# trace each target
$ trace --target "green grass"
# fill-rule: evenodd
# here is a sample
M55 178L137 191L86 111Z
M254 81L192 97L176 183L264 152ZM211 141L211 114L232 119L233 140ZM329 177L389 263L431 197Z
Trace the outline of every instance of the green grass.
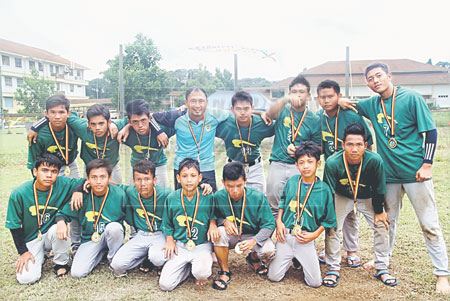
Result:
M313 289L306 287L299 272L290 270L284 280L279 283L271 283L267 279L258 277L252 273L242 257L230 252L230 260L233 278L228 291L221 292L211 289L211 281L205 288L196 288L192 278L171 293L160 292L155 274L145 275L133 270L127 278L115 279L106 266L99 266L86 279L76 280L70 278L62 281L55 279L51 262L44 263L42 280L32 286L21 286L15 281L14 264L18 256L8 229L0 226L0 238L2 242L0 249L0 300L42 300L63 299L76 300L80 299L93 300L167 299L171 300L186 299L296 299L300 296L306 299L386 299L386 295L395 300L409 298L422 300L427 299L443 299L434 293L435 278L432 274L433 269L426 250L421 231L410 202L405 198L398 228L396 245L391 263L392 272L399 280L399 286L390 288L375 280L371 274L361 269L342 268L342 277L338 287L334 289L325 288ZM9 195L12 189L31 178L30 172L26 169L27 155L26 137L24 129L14 129L12 135L0 130L0 224L4 225ZM433 171L436 196L440 222L448 245L450 241L450 184L448 174L450 167L450 126L438 128L439 136L439 144ZM361 248L360 254L364 262L372 258L372 245L373 235L363 218L361 224L360 244ZM216 142L216 177L220 181L222 168L226 158L221 142ZM129 150L124 146L121 151L121 166L124 183L129 182ZM175 140L172 140L166 153L168 155L169 179L173 184L172 167ZM270 140L263 141L262 155L265 160L266 176L271 145ZM323 235L317 242L317 248L323 248ZM449 118L439 113L439 124ZM217 265L213 269L213 276L217 271ZM321 266L323 274L327 268ZM84 165L79 161L80 169Z

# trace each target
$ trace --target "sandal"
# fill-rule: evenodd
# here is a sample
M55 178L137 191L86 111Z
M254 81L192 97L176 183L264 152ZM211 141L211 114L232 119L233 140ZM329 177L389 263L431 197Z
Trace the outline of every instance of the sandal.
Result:
M356 268L361 266L361 260L359 256L355 255L356 256L347 256L347 266L352 268ZM359 263L354 263L357 262Z
M67 275L68 275L70 268L71 267L67 264L63 265L55 264L54 268L53 268L56 275L57 276L55 277L60 279ZM60 270L61 269L65 269L65 272L60 274L58 274L58 270Z
M252 259L251 254L251 253L247 255L246 260L246 261L258 276L264 276L268 274L268 269L263 261L259 259ZM256 264L258 263L261 265L257 268L255 268L254 264Z
M212 287L217 290L226 290L228 286L228 285L231 281L231 276L232 274L233 273L221 270L219 271L218 272L218 276L215 277L213 281ZM223 275L228 276L228 280L226 281L225 281L222 279L220 279L220 275ZM219 282L222 286L219 285L215 282Z
M324 286L332 288L337 286L338 284L338 279L340 278L340 274L336 271L330 271L326 273L326 276L336 276L336 279L329 277L325 277L322 282ZM331 283L326 283L326 281L333 282Z
M398 284L398 280L390 274L388 270L381 270L374 274L374 278L375 277L384 283L384 284L392 287L397 285ZM382 276L383 275L389 275L383 279ZM393 279L393 282L389 282L387 281L392 281Z
M153 268L154 266L149 260L147 257L139 266L139 271L145 274L149 273Z
M325 251L321 251L318 256L319 263L324 264L326 263L325 256Z

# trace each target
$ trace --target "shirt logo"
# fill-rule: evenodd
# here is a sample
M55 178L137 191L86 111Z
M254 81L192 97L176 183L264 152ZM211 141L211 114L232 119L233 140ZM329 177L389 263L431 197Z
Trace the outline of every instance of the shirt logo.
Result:
M36 216L36 207L37 206L33 205L29 207L29 211L31 216ZM58 208L56 207L47 206L47 210L58 210ZM45 207L44 205L39 205L39 211L43 211ZM46 215L49 213L44 214Z
M88 222L92 222L96 221L94 219L94 212L92 211L87 211L85 214L85 216ZM107 218L102 214L101 213L101 217L109 222L110 222L112 221ZM98 216L98 212L95 212L95 216Z
M297 203L296 198L295 200L291 200L289 204L289 207L290 211L296 213L297 211ZM310 211L306 208L303 210L311 217L313 217ZM302 203L299 204L300 208L303 208Z
M145 219L144 211L142 209L138 208L137 210L136 208L136 212L141 218ZM149 217L153 217L159 220L163 220L161 218L154 214L149 212L147 212L147 214Z
M144 152L144 150L157 151L160 149L148 147L146 146L136 145L132 147L137 151L135 152L137 152L141 154L145 153Z
M206 125L205 127L206 131L210 131L211 129L211 125Z
M240 148L241 146L241 144L246 144L250 146L255 146L257 145L246 141L245 141L238 139L233 139L232 142L233 146L237 148Z
M85 143L87 147L94 150L96 149L101 151L104 149L102 148L101 148L92 143L87 142ZM106 148L106 150L111 150L108 148Z
M186 227L186 216L184 215L180 215L176 217L176 219L181 227ZM196 219L195 222L196 223L202 226L204 226L204 223L201 222ZM188 221L191 222L192 222L192 217L188 217Z
M234 218L233 216L228 216L225 218L231 222L234 222L235 218L239 223L245 224L249 226L250 226L250 223L249 223L245 221L241 221L238 217Z

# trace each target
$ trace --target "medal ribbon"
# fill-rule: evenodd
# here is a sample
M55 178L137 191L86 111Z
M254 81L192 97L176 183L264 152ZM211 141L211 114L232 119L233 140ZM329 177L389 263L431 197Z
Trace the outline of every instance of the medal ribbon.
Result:
M147 151L146 160L149 160L150 149L151 135L151 127L149 127L148 144ZM140 146L142 146L138 133L136 132L137 139L139 143ZM106 143L105 144L106 146Z
M139 192L138 194L138 198L140 205L144 212L144 217L145 215L146 222L150 230L150 232L153 232L152 224L153 225L156 213L157 198L157 194L156 189L157 188L153 187L154 205L153 215L151 223L150 222L147 212L147 211L142 201Z
M340 110L340 108L338 105L338 109L336 115L335 125L335 129L334 133L332 132L328 122L328 119L326 115L325 118L326 124L330 134L332 134L332 135L334 139L334 143L335 153L338 149L338 118Z
M108 137L108 135L106 135L106 136L103 149L102 154L101 160L102 159L103 161L104 157L106 148ZM97 142L95 134L93 134L95 145L97 156L98 159L100 159L98 149Z
M109 191L109 187L108 185L107 190L103 198L97 217L96 218L95 207L94 198L93 194L93 190L91 188L91 195L92 207L94 219L94 231L97 232L96 228L106 201Z
M66 136L65 134L66 141L65 152L65 156L64 154L54 132L52 128L51 123L48 124L48 125L54 140L61 154L67 165L69 164L69 149L68 145L69 141L69 134L68 127L67 122L65 126L65 130Z
M34 182L33 185L33 190L35 203L37 220L38 225L38 229L40 230L42 222L42 219L44 215L48 205L49 200L52 194L53 186L53 184L50 188L50 190L47 198L45 203L42 215L40 214L39 209L39 204L36 186L36 182Z
M241 147L244 155L245 163L249 162L248 161L247 157L247 153L244 146L240 129L239 125L237 120L236 119L236 124L239 134L239 135L241 142ZM252 118L250 118L250 123L248 133L248 137L247 142L250 142L251 129L252 125Z
M246 190L244 189L243 201L242 206L239 230L238 235L238 239L239 241L242 234L243 223L245 214L246 198ZM235 215L231 200L231 199L228 193L228 196L229 204L233 217L233 221L237 229L237 224Z
M301 176L298 182L297 193L297 200L296 198L297 206L297 218L296 223L298 226L301 217L306 206L306 204L312 191L315 181L311 184L308 190L302 203L302 207L300 212L299 213L300 203L300 196L302 179Z
M200 148L202 140L203 133L206 122L206 115L205 118L204 117L202 128L200 138L198 143L197 140L192 128L190 121L189 119L188 121L188 125L194 140L198 151L198 157L200 161Z
M292 135L292 143L294 143L302 125L306 116L308 110L306 107L304 113L298 126L296 130L295 129L295 120L292 108L290 108L291 119Z
M391 120L389 120L384 102L380 95L380 100L383 112L385 118L387 123L391 130L391 136L394 137L395 135L395 101L397 92L397 88L395 86L393 93L392 99L391 114Z
M356 202L359 185L360 178L362 169L363 162L362 159L359 167L355 181L355 187L353 184L352 178L350 172L347 161L345 157L345 151L343 154L343 159L345 168L347 175L353 194L353 198L355 202Z
M187 213L184 200L183 188L181 191L181 200L183 209L185 214L186 220L186 227L188 231L188 235L190 240L191 238L191 228L193 228L198 211L200 194L198 189L197 187L196 192L197 195L193 218L192 219L192 223L190 227L189 223Z

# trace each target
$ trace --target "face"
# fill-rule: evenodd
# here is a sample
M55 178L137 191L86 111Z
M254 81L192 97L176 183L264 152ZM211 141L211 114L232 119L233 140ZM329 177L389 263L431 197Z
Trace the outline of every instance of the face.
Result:
M364 142L364 139L362 135L347 135L345 140L343 144L343 147L346 157L352 161L360 161L363 155L366 148L366 142Z
M222 180L222 184L223 183L226 190L232 199L236 201L242 198L244 193L246 181L242 176L239 179L235 180Z
M48 109L45 113L45 114L49 119L49 121L52 126L53 127L57 128L61 128L65 126L67 119L70 114L70 111L67 111L64 105L58 105Z
M254 108L248 101L236 101L234 105L231 109L231 110L238 122L246 122L250 121L251 116Z
M200 175L197 169L193 167L189 168L185 167L183 169L179 171L179 174L177 174L177 179L178 181L181 185L184 191L189 192L193 192L198 186L198 185L202 178L202 177L201 173Z
M50 188L52 184L56 181L59 171L57 167L55 166L50 166L42 164L36 169L36 168L33 169L33 173L36 178L36 181L40 188Z
M205 113L208 102L206 97L204 93L200 91L194 91L189 95L187 100L185 100L185 103L189 111L191 118L203 118Z
M296 96L298 100L298 101L292 104L295 108L300 108L306 105L306 103L310 96L310 93L308 92L308 88L304 85L299 83L291 87L289 94L291 96Z
M133 178L135 187L142 196L146 196L150 195L153 190L154 185L156 182L156 177L153 176L150 171L148 174L138 173L140 172L134 172Z
M367 73L366 79L368 87L374 92L380 94L381 94L392 86L392 75L391 73L387 74L386 73L382 68L374 68Z
M324 88L319 91L319 96L318 94L319 102L320 104L325 111L328 112L332 111L337 110L338 106L338 101L342 96L341 92L339 94L332 88Z
M150 118L148 115L144 114L139 115L133 114L132 114L130 120L129 118L129 122L135 131L140 135L144 135L148 133L149 127Z
M94 116L90 118L88 123L89 125L90 130L93 132L96 137L103 137L107 134L109 126L111 122L111 120L107 121L105 117L101 115L97 115L99 116Z
M109 180L109 176L107 170L108 169L101 167L103 168L99 168L93 169L91 170L89 175L88 178L89 183L95 194L96 193L102 193L106 191Z
M317 169L320 165L320 161L317 161L316 158L305 155L300 157L299 157L295 164L299 171L302 176L302 177L307 178L315 177L316 171Z

